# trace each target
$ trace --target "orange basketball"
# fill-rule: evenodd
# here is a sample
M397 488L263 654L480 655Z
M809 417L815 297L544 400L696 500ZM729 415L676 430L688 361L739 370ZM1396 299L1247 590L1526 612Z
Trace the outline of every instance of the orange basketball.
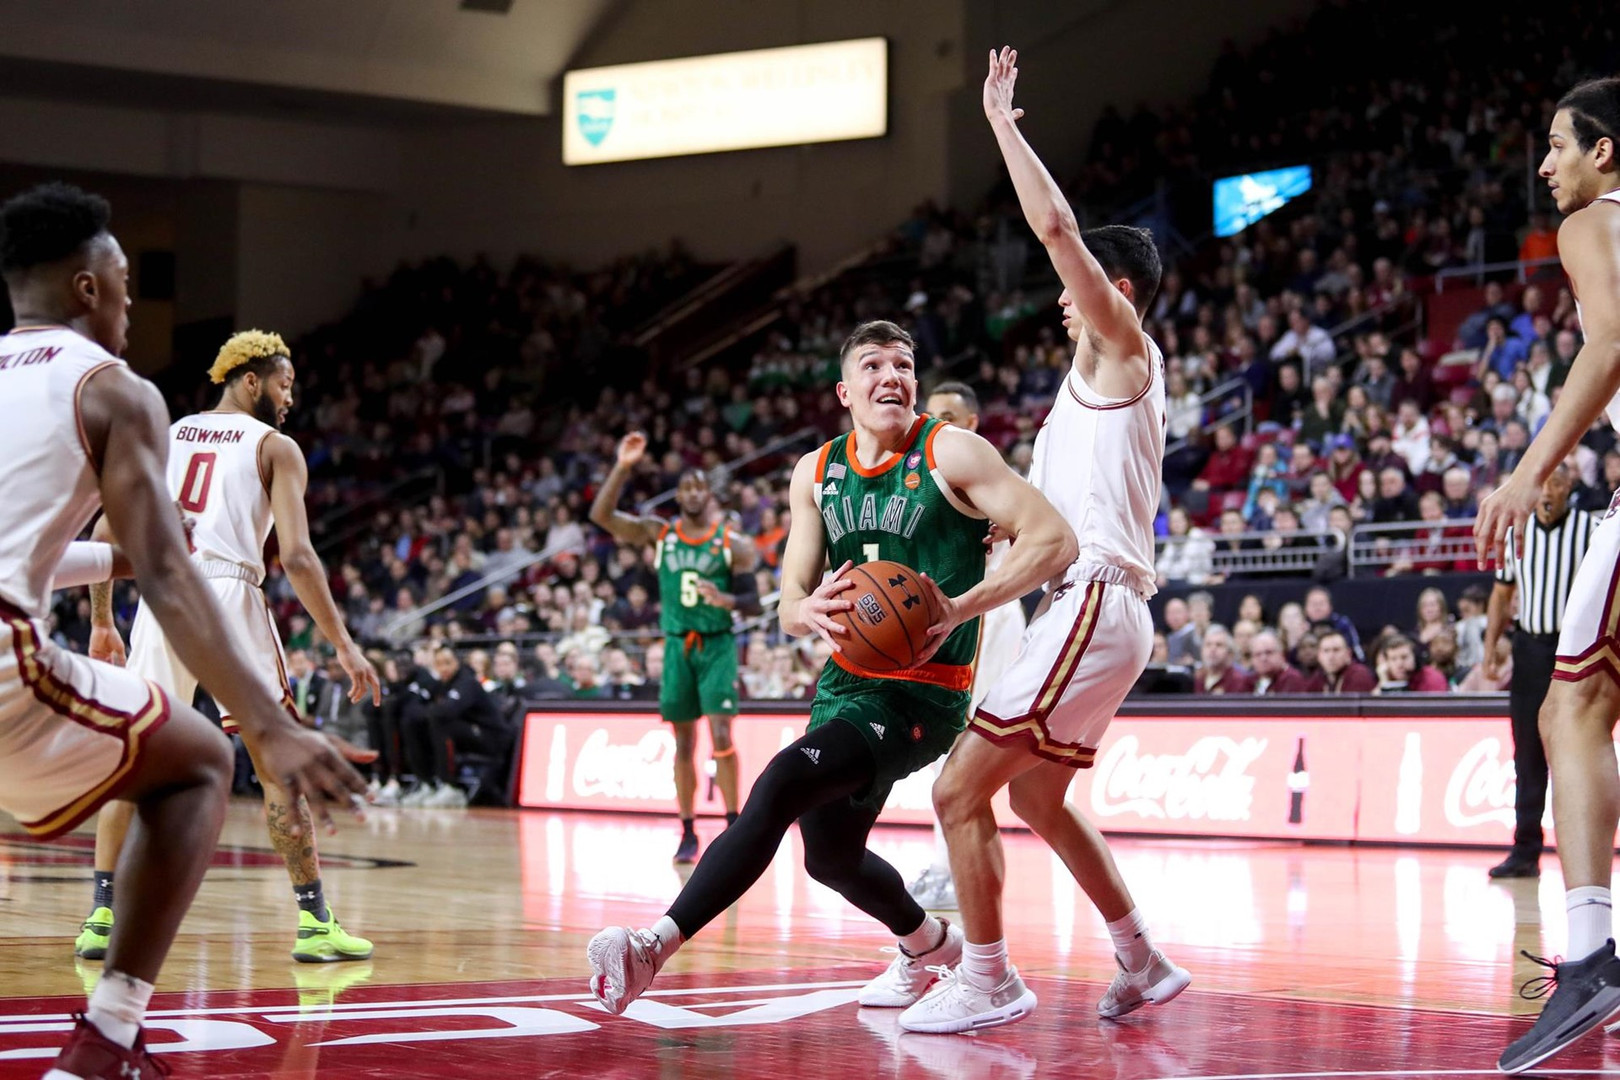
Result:
M857 667L876 672L896 671L914 666L927 643L927 630L939 615L932 598L915 571L895 561L876 561L851 567L846 576L855 586L838 595L854 604L852 610L832 616L851 631L840 639L844 657Z

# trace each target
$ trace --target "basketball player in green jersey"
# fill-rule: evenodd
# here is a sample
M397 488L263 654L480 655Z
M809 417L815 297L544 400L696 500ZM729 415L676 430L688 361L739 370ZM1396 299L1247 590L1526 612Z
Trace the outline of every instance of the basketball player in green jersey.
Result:
M698 843L694 825L696 781L694 722L706 715L709 721L716 782L721 791L729 825L736 819L738 808L737 760L730 725L736 710L738 674L737 651L732 629L732 610L758 613L752 575L756 552L750 539L731 531L713 501L707 475L694 467L681 473L675 495L680 513L673 523L654 516L635 516L616 509L624 484L647 450L647 435L635 431L620 440L616 462L592 504L589 519L622 543L643 546L656 543L662 629L666 637L660 701L660 716L672 725L676 736L675 785L683 833L674 861L689 864L697 861Z
M861 325L843 346L838 397L850 413L854 429L798 461L790 486L792 521L783 560L780 620L788 635L819 634L833 647L833 659L819 681L806 734L776 755L757 780L736 823L716 839L667 913L648 929L609 927L588 944L592 993L611 1014L623 1013L680 945L739 898L764 873L792 822L800 823L807 872L888 927L900 939L898 956L858 997L864 1006L904 1007L918 1000L935 978L930 967L955 963L963 947L960 930L922 911L893 867L866 848L868 835L893 784L946 752L965 726L979 615L1028 592L1070 565L1078 548L1074 533L1042 495L1008 468L994 447L973 433L915 413L917 388L912 338L892 322ZM895 560L920 572L919 589L931 592L940 614L917 666L887 674L863 671L841 654L845 629L833 617L854 607L850 566L880 560ZM992 522L1017 541L997 571L986 576L983 541Z

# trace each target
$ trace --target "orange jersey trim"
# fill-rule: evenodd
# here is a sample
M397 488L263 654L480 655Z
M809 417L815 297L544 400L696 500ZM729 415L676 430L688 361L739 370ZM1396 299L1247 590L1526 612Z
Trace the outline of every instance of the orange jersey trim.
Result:
M859 464L857 453L857 434L852 428L848 437L846 456L850 469L863 478L873 478L883 475L895 467L906 456L906 452L915 442L921 426L926 423L927 416L919 416L909 430L904 441L905 449L896 453L874 468L868 469Z
M971 689L973 677L973 665L958 665L928 664L892 672L878 672L863 668L844 658L841 653L834 653L832 659L838 666L852 674L867 678L921 683L940 687L949 690L965 692Z

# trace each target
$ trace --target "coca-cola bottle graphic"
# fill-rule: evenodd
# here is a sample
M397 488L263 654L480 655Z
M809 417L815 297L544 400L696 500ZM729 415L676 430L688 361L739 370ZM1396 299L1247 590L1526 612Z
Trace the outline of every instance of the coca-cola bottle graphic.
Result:
M555 728L547 766L547 776L545 788L545 799L551 803L560 803L566 795L565 786L567 767L567 740L566 729L561 723Z
M1303 808L1305 793L1309 785L1309 776L1306 768L1303 735L1297 741L1296 755L1288 781L1290 800L1288 819L1289 825L1299 825L1303 823Z
M1418 732L1409 732L1406 736L1403 755L1399 765L1394 826L1396 832L1403 835L1416 835L1421 829L1422 784L1421 737Z

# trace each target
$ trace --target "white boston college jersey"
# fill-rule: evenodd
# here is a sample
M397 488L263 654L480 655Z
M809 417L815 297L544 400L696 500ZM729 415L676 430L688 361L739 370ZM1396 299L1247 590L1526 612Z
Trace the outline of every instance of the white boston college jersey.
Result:
M65 551L101 504L98 480L86 446L78 411L79 395L88 376L106 366L124 363L87 338L62 327L17 330L0 338L0 496L0 600L36 619L47 615L55 568Z
M1604 409L1611 424L1616 430L1620 430L1620 392L1617 392ZM1604 201L1620 204L1620 190L1614 190L1600 196L1593 202ZM1620 303L1620 297L1600 298L1600 303ZM1575 296L1578 319L1582 317L1580 297ZM1606 211L1612 213L1615 211Z
M269 490L260 466L261 443L276 430L250 415L234 412L205 412L186 417L171 426L167 479L169 488L182 509L195 523L192 539L196 561L235 564L250 572L254 584L262 584L265 572L263 551L273 523Z
M1167 416L1162 354L1157 344L1144 337L1149 347L1149 378L1141 390L1131 398L1113 399L1098 396L1072 366L1036 439L1029 480L1044 494L1075 531L1080 549L1072 577L1096 581L1118 577L1146 599L1156 592L1153 524L1159 509Z

